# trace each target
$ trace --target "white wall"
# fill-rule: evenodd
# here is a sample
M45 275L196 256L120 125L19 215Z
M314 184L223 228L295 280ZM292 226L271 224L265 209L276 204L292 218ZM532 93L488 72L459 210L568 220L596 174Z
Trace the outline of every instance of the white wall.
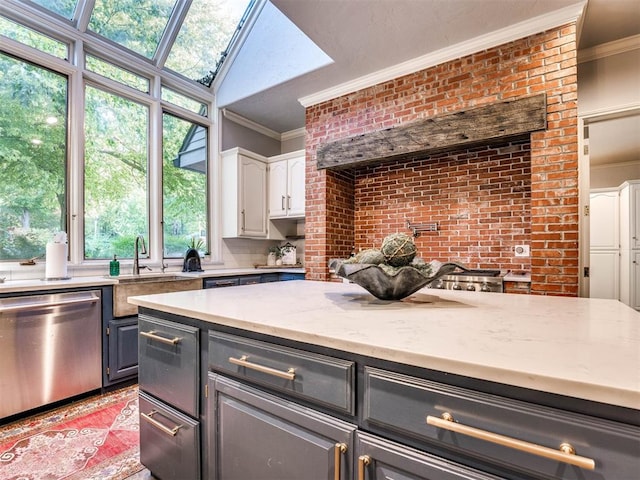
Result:
M578 65L578 112L580 117L591 118L605 112L624 111L640 107L640 44L637 47L622 53L604 56ZM612 158L610 166L598 166L590 169L590 189L597 188L617 187L625 181L640 178L640 157L630 161L627 157L622 161ZM607 141L615 141L615 137Z

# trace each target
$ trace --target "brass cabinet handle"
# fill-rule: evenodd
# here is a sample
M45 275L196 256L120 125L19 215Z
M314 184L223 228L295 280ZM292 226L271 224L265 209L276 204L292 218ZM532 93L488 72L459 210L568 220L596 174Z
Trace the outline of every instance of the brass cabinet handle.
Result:
M368 455L361 455L358 459L358 480L365 480L365 472L366 468L371 462L371 457Z
M140 412L140 415L149 423L166 434L170 436L175 436L179 430L183 425L177 425L173 428L169 428L165 426L153 418L152 419L153 415L159 413L155 410L153 410L147 414Z
M334 451L334 463L335 467L334 474L334 480L341 480L341 456L347 452L347 445L343 443L336 443Z
M427 416L426 423L433 426L476 438L546 458L566 463L590 470L595 470L595 461L589 458L576 455L575 450L569 443L562 443L557 450L532 443L520 440L457 423L449 412L444 412L441 417Z
M286 372L247 361L248 357L247 355L243 355L239 358L229 357L228 361L233 364L248 368L257 371L271 375L288 380L293 381L295 378L295 368L289 368Z
M170 345L175 345L179 343L182 339L181 337L167 338L157 335L155 331L151 331L147 332L141 331L140 335L156 341Z

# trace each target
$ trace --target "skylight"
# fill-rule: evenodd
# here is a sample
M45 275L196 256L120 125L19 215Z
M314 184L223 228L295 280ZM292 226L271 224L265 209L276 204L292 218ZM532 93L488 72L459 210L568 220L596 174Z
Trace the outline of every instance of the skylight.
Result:
M96 0L95 5L89 23L88 28L98 34L105 37L114 42L148 58L153 58L174 8L177 0Z
M248 15L256 0L94 0L30 0L41 7L68 20L83 31L82 18L88 19L87 31L97 34L120 46L144 57L159 67L171 70L187 78L209 86L215 74L228 54L228 50ZM90 15L81 13L92 7Z
M165 67L173 70L188 78L195 80L205 79L201 83L209 84L211 80L211 71L215 72L217 65L226 55L228 46L245 15L251 0L193 0L182 26L166 60Z

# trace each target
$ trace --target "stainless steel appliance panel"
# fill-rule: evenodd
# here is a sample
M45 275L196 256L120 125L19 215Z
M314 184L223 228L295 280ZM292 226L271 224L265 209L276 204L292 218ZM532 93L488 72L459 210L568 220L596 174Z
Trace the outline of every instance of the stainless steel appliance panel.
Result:
M0 299L0 382L0 419L100 388L101 381L101 292L97 290L43 295L16 297Z

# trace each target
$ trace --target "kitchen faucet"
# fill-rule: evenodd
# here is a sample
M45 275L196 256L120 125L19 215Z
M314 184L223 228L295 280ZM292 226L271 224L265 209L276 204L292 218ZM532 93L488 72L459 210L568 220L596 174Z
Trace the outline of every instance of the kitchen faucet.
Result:
M139 266L139 254L147 254L147 252L144 238L141 234L135 238L134 247L133 275L140 275L140 269L147 269L151 270L151 268L147 266ZM141 249L139 249L139 242L141 242Z

